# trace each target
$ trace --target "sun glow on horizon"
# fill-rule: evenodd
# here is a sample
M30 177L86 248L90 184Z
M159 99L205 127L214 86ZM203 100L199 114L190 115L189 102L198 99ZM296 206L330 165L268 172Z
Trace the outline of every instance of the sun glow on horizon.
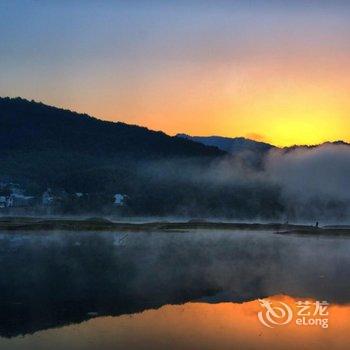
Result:
M186 6L177 2L171 3L155 0L151 5L140 1L140 6L133 6L126 2L111 2L100 6L93 2L82 6L60 1L43 7L38 3L19 4L14 1L0 11L0 28L3 34L0 71L0 96L18 96L86 113L101 119L140 125L172 135L179 133L195 135L217 135L229 137L248 137L280 146L299 144L312 144L340 140L350 142L349 120L350 116L350 44L350 4L346 2L297 2L261 1L209 2L186 1Z

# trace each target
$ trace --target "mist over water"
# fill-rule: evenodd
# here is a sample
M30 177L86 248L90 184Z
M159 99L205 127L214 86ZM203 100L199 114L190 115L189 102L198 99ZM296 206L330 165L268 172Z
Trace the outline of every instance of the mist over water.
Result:
M159 187L171 184L178 190L182 187L197 186L202 192L202 203L199 199L176 209L180 216L189 217L196 215L215 218L227 218L241 220L272 220L314 223L318 221L324 224L350 223L350 188L349 184L350 166L350 146L342 144L324 144L316 147L300 147L285 149L272 149L261 159L256 160L256 155L246 152L209 162L204 165L184 160L175 159L142 163L142 172L152 181L157 181ZM188 191L188 198L192 193Z
M350 188L349 186L350 164L350 149L348 145L326 144L318 147L297 149L288 152L276 151L271 151L265 163L267 175L276 183L281 187L283 198L288 207L295 212L296 217L305 217L307 210L312 216L321 215L327 220L342 219L349 219Z
M232 232L199 230L194 232L164 233L73 233L2 234L0 238L0 336L9 337L85 320L95 315L118 315L134 313L168 304L180 304L190 301L221 302L242 302L273 295L286 294L295 297L308 297L338 303L350 303L348 284L350 274L349 239L339 237L331 238L281 236L266 232Z

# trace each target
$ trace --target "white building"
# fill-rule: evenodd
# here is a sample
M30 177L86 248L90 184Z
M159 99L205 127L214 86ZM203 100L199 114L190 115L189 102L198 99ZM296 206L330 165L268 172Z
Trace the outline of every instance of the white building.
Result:
M114 205L121 206L123 206L125 204L125 200L127 196L124 194L115 194L114 197Z
M11 196L0 196L0 208L8 208L13 206L14 204L14 200L13 195L9 195Z
M7 206L7 198L4 196L0 196L0 209L8 207Z

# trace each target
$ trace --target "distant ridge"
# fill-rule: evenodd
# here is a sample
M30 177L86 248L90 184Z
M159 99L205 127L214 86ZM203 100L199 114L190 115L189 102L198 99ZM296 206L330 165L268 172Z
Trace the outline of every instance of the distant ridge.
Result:
M346 142L341 140L335 141L327 141L323 143L319 144L311 145L297 145L282 147L278 147L268 143L257 141L242 137L237 137L229 138L231 137L213 136L192 136L184 133L180 133L175 136L177 137L186 139L201 143L208 146L214 146L224 151L234 155L243 152L248 151L260 154L264 154L272 149L279 149L287 152L292 150L301 149L309 149L316 148L321 146L330 145L339 145L350 146L350 144Z
M214 146L218 148L231 154L239 153L245 151L249 151L257 153L265 153L275 147L267 143L252 140L242 137L237 137L233 138L217 136L192 136L185 134L176 134L177 137L198 142L208 146Z
M344 141L340 140L336 141L327 141L323 143L314 145L296 145L284 147L283 150L288 151L299 149L309 149L316 148L322 146L331 145L335 145L350 146L350 144Z

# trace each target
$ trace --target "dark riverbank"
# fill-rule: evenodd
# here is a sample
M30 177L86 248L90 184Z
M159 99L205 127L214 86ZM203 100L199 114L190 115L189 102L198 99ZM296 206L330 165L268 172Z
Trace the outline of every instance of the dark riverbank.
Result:
M54 230L85 231L110 231L114 232L119 231L174 231L172 230L181 231L201 229L210 230L237 230L272 231L278 234L290 234L343 235L350 235L350 230L349 226L323 227L317 228L313 226L273 223L238 223L216 222L190 220L186 222L174 222L160 221L141 223L119 222L114 222L104 218L74 219L67 219L23 217L2 217L0 220L0 230L7 231L21 231L25 230L32 231L50 231Z

